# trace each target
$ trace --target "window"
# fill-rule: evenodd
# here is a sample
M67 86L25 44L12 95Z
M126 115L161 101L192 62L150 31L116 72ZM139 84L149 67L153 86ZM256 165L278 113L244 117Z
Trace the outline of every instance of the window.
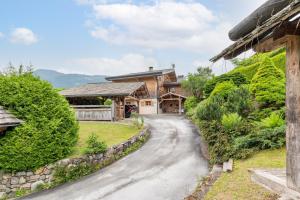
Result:
M168 88L168 92L176 93L176 88L174 87L170 87L172 88Z
M148 106L152 106L152 101L145 101L145 105Z

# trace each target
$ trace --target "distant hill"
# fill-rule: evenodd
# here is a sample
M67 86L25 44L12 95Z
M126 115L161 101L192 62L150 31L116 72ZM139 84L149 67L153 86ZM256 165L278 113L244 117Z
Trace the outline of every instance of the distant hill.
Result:
M39 69L35 71L34 70L34 74L38 76L42 79L48 81L53 84L54 87L59 88L69 88L81 85L88 83L103 82L105 82L105 75L93 75L73 74L66 74L55 71L53 70Z

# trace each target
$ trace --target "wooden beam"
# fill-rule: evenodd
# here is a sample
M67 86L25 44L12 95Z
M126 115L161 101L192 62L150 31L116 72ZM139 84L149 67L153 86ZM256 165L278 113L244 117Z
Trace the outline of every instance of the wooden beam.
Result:
M261 41L257 44L253 48L255 52L263 53L268 52L275 50L279 48L285 47L289 36L296 35L294 36L300 35L300 26L297 19L296 21L292 22L286 22L279 26L274 29L272 35L268 37Z
M275 40L274 41L273 37L267 39L263 41L256 45L253 49L255 52L262 53L269 52L286 46L288 36L285 36L279 39Z
M287 160L287 186L292 189L300 192L300 129L300 36L288 36L287 44L286 57L286 106L286 118L287 128L286 132Z

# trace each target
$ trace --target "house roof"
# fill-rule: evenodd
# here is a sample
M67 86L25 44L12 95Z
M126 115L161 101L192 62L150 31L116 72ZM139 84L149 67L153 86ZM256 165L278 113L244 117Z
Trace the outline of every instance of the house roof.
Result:
M292 0L289 4L276 14L271 17L262 24L258 26L252 31L247 34L225 49L220 53L214 57L209 60L215 62L223 57L223 58L227 59L231 59L248 50L252 48L256 45L265 40L271 37L278 28L283 26L287 22L300 13L300 0ZM296 23L295 26L296 28L292 31L299 31L298 25L300 24Z
M106 80L110 81L117 80L121 80L131 78L138 78L147 77L158 76L171 73L175 73L175 69L163 69L161 70L154 70L143 72L133 73L117 76L106 77Z
M0 128L7 127L16 126L23 122L22 121L18 119L13 115L7 111L1 106L0 107Z
M186 97L182 95L175 93L170 92L165 94L159 97L162 99L164 99L166 97L173 96L180 97L186 99Z
M103 83L93 83L84 85L77 87L72 88L61 91L60 94L66 97L105 97L124 96L129 96L139 90L144 90L147 94L148 96L148 91L144 82L138 82L122 83L118 83L107 82Z

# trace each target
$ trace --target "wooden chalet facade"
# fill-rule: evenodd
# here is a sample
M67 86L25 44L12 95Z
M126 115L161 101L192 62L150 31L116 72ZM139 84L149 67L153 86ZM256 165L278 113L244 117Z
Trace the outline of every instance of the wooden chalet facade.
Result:
M144 82L124 83L118 83L107 82L103 83L98 83L88 84L77 87L64 90L59 93L64 96L75 110L77 119L81 121L111 121L120 120L125 118L125 102L128 100L133 100L138 101L142 98L149 98L149 93L145 83ZM112 106L101 105L100 102L107 99L112 99Z
M0 135L2 134L8 129L12 127L14 127L22 123L22 121L18 119L13 115L7 111L1 106L0 107Z
M281 189L280 193L287 191L291 189L300 192L300 0L269 0L238 25L230 32L238 38L233 44L211 59L214 62L222 58L231 59L248 50L252 49L257 52L268 52L282 47L286 48L286 122L287 126L286 135L287 157L286 168L286 180L280 181L282 177L276 177L271 173L265 173L268 180L263 183L263 185L268 184L268 182L272 182L271 179L277 180L277 188L281 188L281 185L288 188Z
M125 103L127 105L137 105L139 113L145 115L149 114L172 113L183 113L183 104L186 98L186 95L182 89L180 81L183 80L183 76L176 77L175 67L168 69L160 70L156 70L155 71L153 67L149 67L149 70L145 72L133 73L124 75L108 77L105 79L114 83L125 83L144 82L148 89L150 97L146 98L143 98L138 101L131 99L127 99Z

